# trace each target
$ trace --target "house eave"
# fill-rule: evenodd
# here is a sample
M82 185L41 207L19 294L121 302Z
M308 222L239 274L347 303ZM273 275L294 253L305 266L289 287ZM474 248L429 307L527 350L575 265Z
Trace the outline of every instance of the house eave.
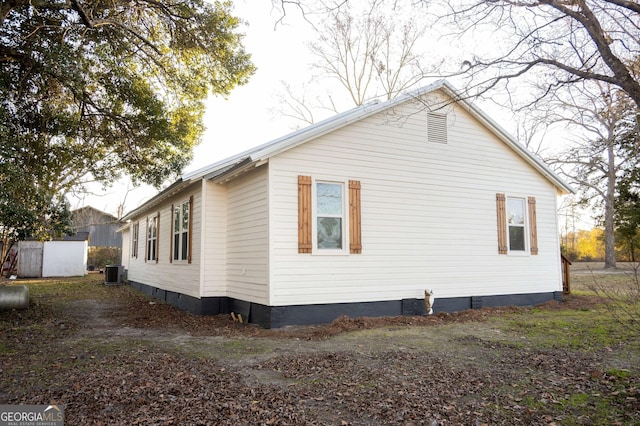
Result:
M247 171L257 167L256 163L251 157L247 157L241 159L234 164L230 165L226 167L215 171L203 176L203 179L209 180L218 183L224 183L229 181L246 172Z
M127 220L154 206L198 180L203 179L219 183L225 183L250 170L268 162L271 157L375 114L429 93L441 90L486 127L513 151L549 181L557 190L559 194L572 194L577 192L572 187L553 172L544 162L529 151L495 121L472 103L469 99L462 97L452 85L445 80L439 80L433 83L384 102L373 102L345 112L233 156L183 175L179 180L144 204L126 215L121 220Z
M194 180L190 180L186 181L182 179L178 179L178 180L143 204L125 215L121 219L121 221L128 221L146 211L151 209L165 200L182 191L194 183Z
M227 182L240 173L234 175L231 171L237 172L241 167L245 172L249 167L245 163L253 163L257 166L261 163L276 155L382 111L392 108L404 102L419 98L425 94L441 90L455 102L467 111L495 134L509 147L554 185L560 194L576 193L575 189L555 174L551 169L532 153L523 146L496 122L477 107L468 99L461 96L455 88L447 81L443 79L384 102L372 102L342 113L239 154L190 173L183 175L184 180L202 177L220 182Z

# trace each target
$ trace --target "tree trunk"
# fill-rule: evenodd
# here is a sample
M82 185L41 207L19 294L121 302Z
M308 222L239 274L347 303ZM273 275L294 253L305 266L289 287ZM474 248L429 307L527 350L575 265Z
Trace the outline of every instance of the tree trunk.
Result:
M608 161L607 180L607 191L605 197L605 215L604 219L605 225L605 262L604 267L605 269L616 268L615 247L615 236L614 232L615 228L615 224L614 213L616 175L615 158L613 143L610 141L607 148Z

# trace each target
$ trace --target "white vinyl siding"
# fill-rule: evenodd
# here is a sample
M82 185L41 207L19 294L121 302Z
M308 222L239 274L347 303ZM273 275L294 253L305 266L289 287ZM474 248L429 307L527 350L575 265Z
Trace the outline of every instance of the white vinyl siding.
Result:
M199 238L192 238L192 252L199 255L194 256L191 264L185 262L171 263L172 254L170 250L171 242L173 238L171 222L173 221L171 206L176 205L193 195L194 199L193 213L193 235L200 235L201 223L200 207L201 203L201 184L198 182L184 191L157 205L150 207L148 211L141 212L140 216L132 218L133 223L140 222L140 236L145 238L139 247L141 252L138 258L129 257L128 279L134 281L161 289L180 293L195 297L200 297L200 256L201 242ZM142 244L148 242L146 237L148 233L146 217L155 218L160 211L160 220L157 226L157 262L153 260L144 261L145 257L142 252L145 248Z
M312 191L313 197L313 246L314 248L313 253L317 254L348 253L345 241L349 241L347 232L348 224L346 219L345 188L345 184L341 182L316 181Z
M268 202L268 166L262 166L235 179L227 184L227 295L237 299L264 304L268 304L269 264L269 242L268 223L269 219ZM294 188L294 199L298 191ZM297 219L297 209L294 213Z
M204 187L206 192L204 212L206 223L201 237L204 245L202 256L202 297L212 297L227 296L227 279L226 275L227 265L227 190L226 186L204 180ZM199 234L195 234L193 239L198 239Z
M425 139L428 112L415 110L405 103L405 109L399 108L393 113L404 116L402 124L389 122L389 117L382 113L360 121L289 150L269 160L271 254L270 300L272 305L312 304L423 298L425 289L434 289L437 297L530 293L561 291L556 213L556 190L547 180L461 108L451 106L441 112L447 113L447 143L428 143ZM361 201L362 253L357 256L311 256L299 254L297 248L297 175L312 176L315 180L338 181L356 179L362 182ZM497 248L496 193L525 194L536 197L539 256L499 256Z
M132 240L131 239L131 226L122 230L122 239L121 256L122 264L126 270L128 268L129 262L131 254L132 245L128 242Z

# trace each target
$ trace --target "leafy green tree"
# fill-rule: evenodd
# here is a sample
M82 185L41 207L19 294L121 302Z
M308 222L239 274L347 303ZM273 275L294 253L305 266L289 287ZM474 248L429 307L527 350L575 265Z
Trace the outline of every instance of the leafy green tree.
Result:
M230 3L209 3L202 0L67 1L61 2L19 0L2 3L0 7L0 107L5 113L1 125L9 128L9 142L15 149L28 151L33 161L56 159L54 170L47 169L54 191L65 191L88 177L108 184L125 172L136 181L142 181L158 186L167 178L180 172L188 162L203 130L204 101L210 93L227 95L233 87L246 82L254 69L241 43L242 36L236 32L240 22L232 16Z
M618 195L616 199L616 240L622 255L628 260L634 262L639 261L638 254L640 250L640 170L636 169L628 172L621 178L618 187Z
M35 232L36 222L30 227L23 222L41 219L61 207L64 194L83 189L84 184L95 181L108 185L126 173L136 183L144 182L157 186L179 173L190 160L203 132L204 102L209 95L227 95L236 86L245 83L255 70L244 50L238 30L241 21L231 15L231 3L199 0L114 0L110 1L86 0L47 1L43 0L13 0L0 2L0 178L3 183L0 204L5 209L0 226L17 237Z
M45 240L70 234L72 230L72 219L68 204L64 197L57 195L52 196L46 189L34 187L33 183L37 178L24 179L25 175L24 170L17 170L2 162L0 177L0 241L1 247L0 264L4 264L11 249L17 241L28 239Z

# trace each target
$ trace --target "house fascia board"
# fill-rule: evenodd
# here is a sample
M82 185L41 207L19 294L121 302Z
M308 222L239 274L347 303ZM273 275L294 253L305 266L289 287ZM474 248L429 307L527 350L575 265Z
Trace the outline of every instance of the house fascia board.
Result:
M451 98L453 103L457 103L477 119L516 153L554 185L562 193L576 193L574 189L560 178L532 153L519 143L503 128L466 98L461 96L455 88L446 80L440 80L385 102L374 102L358 107L335 116L239 154L183 176L183 179L191 179L202 176L204 177L216 175L219 170L232 166L242 161L266 162L271 157L321 136L380 112L394 107L404 102L421 97L425 94L438 90L442 90ZM225 181L234 178L229 176Z
M344 127L352 123L366 118L375 114L394 107L400 104L428 93L439 89L442 85L446 84L446 80L439 80L431 84L384 102L376 101L358 107L322 121L318 123L276 140L261 147L257 147L251 157L257 160L264 160L316 138Z
M128 231L131 226L131 223L129 222L127 222L123 224L123 225L116 229L115 233L121 233L127 231Z
M151 209L177 193L185 189L194 183L194 180L185 181L181 179L179 179L168 187L137 208L128 213L122 217L121 221L128 221L146 211Z
M183 175L181 179L140 207L124 216L122 220L126 220L140 211L150 208L164 199L199 179L207 179L217 182L226 182L248 170L265 163L272 157L321 136L373 115L429 93L442 90L452 99L452 103L458 104L478 120L518 155L548 180L562 193L575 193L576 191L559 177L545 164L532 153L519 143L503 128L466 98L461 96L455 88L446 80L440 80L384 102L373 102L350 110L256 147L233 156Z
M215 175L220 170L232 166L247 159L257 162L266 161L271 157L287 150L352 123L416 97L435 90L445 83L444 79L438 81L388 101L384 102L375 101L352 109L271 141L205 167L182 175L183 180Z

